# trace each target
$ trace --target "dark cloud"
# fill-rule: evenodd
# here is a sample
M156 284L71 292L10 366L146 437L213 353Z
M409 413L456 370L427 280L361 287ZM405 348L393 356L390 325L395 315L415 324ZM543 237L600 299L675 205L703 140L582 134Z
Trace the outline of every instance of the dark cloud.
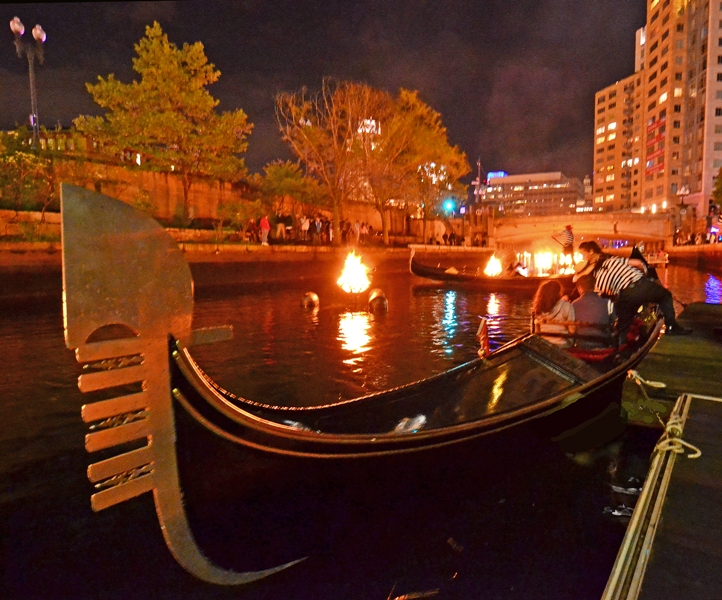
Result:
M291 0L224 2L179 2L60 3L0 5L0 15L8 21L17 14L29 28L39 21L48 33L46 63L38 69L39 113L44 126L68 125L76 115L97 111L83 85L112 72L124 82L132 78L133 45L143 36L145 26L157 19L175 44L203 41L208 57L222 73L221 80L211 88L223 111L242 107L255 125L247 155L248 167L257 172L267 161L290 156L279 137L272 100L278 91L318 87L324 75L361 81L395 92L401 87L418 90L422 98L441 113L451 141L467 152L472 165L479 156L485 169L515 172L558 170L578 177L592 171L593 96L596 91L633 72L634 31L644 24L646 0L395 0ZM28 118L27 63L16 58L9 29L6 44L0 51L0 126L9 127Z

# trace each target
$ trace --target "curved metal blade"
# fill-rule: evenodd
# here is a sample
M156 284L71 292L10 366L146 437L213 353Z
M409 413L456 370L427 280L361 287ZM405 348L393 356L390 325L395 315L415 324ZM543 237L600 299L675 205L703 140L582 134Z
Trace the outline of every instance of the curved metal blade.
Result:
M167 233L149 216L115 199L71 185L61 184L61 199L63 248L63 296L66 346L76 349L76 359L94 368L79 377L80 391L89 392L142 382L140 392L88 404L82 407L83 421L96 424L86 438L86 449L90 452L104 450L145 437L147 445L89 465L88 476L98 490L91 498L92 509L99 511L149 491L153 492L158 518L167 546L180 565L196 577L213 584L236 585L260 579L296 564L299 560L262 571L240 573L216 567L201 551L192 535L183 505L177 466L175 429L170 382L168 335L187 343L192 340L193 285L190 270L180 251ZM110 325L121 327L123 335L97 341L93 334Z

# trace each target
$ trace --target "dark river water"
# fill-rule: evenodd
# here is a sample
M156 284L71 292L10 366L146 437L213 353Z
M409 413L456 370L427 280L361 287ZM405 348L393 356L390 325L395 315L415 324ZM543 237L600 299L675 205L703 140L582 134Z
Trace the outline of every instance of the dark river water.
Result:
M273 516L273 479L245 503L220 502L216 493L192 492L191 516L209 514L229 525L225 534L199 533L209 556L224 552L224 563L244 569L241 557L264 547L270 556L300 555L309 559L282 573L244 587L230 589L205 584L184 573L165 547L149 493L97 514L90 509L91 487L84 474L90 459L82 447L86 429L79 416L83 399L76 385L79 367L63 342L59 302L8 308L0 314L0 348L3 364L0 380L0 599L188 598L379 599L438 590L438 598L598 598L603 591L627 522L606 513L604 508L633 503L633 497L612 493L611 484L644 477L658 431L630 428L619 439L588 454L569 456L543 440L518 440L514 458L505 450L477 452L475 445L443 454L426 471L416 466L404 485L387 484L388 494L373 488L389 473L364 473L367 480L353 483L354 499L325 506L321 496L312 502L300 495L291 519L264 517L265 506ZM399 272L376 274L372 284L386 291L389 312L375 317L366 312L365 300L345 297L331 281L312 278L294 284L242 286L198 293L193 326L234 325L234 340L194 349L196 360L221 386L242 396L275 404L306 405L353 397L427 377L473 358L477 349L475 334L481 315L489 318L493 347L527 331L531 298L444 288ZM717 277L691 269L673 266L660 274L679 302L722 302L722 285ZM212 486L244 488L243 470L230 482L227 466L209 462L189 470ZM319 311L302 311L300 299L310 289L322 298ZM293 491L285 490L285 502L294 502Z

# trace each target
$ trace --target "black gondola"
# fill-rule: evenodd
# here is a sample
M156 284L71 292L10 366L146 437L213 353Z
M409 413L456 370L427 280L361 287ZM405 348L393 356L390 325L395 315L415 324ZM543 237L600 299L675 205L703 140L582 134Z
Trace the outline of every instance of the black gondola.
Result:
M461 284L465 286L472 286L478 290L499 292L506 291L523 291L532 293L536 291L543 282L551 279L559 282L567 294L573 289L572 274L541 276L528 276L503 274L495 277L485 275L481 269L476 267L470 268L463 266L459 268L448 266L432 266L421 263L416 259L414 250L412 250L409 265L411 273L419 277L449 284Z
M126 451L91 464L87 475L98 491L92 496L92 508L100 510L152 490L166 542L178 561L193 574L212 583L232 584L252 581L293 564L251 573L236 573L216 567L197 549L185 515L177 468L175 410L182 406L197 424L219 436L219 442L281 460L293 457L339 461L358 458L375 459L436 449L483 436L500 436L526 422L540 423L548 434L566 444L586 425L592 426L606 416L618 417L621 388L628 370L634 368L656 342L662 323L654 309L646 312L637 340L622 354L611 354L599 362L588 363L529 333L486 356L417 382L359 398L316 407L282 407L239 398L214 383L194 361L188 349L191 345L224 338L225 330L192 332L193 290L191 274L182 254L164 230L147 215L121 202L93 192L64 184L62 190L64 311L67 347L76 349L77 360L85 365L78 385L83 392L106 393L81 409L84 421L93 424L86 440L87 451Z

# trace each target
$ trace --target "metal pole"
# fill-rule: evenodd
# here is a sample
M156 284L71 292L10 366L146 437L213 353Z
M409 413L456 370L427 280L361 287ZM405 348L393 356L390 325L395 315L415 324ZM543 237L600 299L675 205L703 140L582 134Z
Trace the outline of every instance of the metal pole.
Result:
M28 59L29 67L30 90L31 100L31 123L33 130L33 137L32 148L36 149L39 142L39 125L38 120L37 97L36 91L34 67L35 53L33 47L28 47L26 50Z

